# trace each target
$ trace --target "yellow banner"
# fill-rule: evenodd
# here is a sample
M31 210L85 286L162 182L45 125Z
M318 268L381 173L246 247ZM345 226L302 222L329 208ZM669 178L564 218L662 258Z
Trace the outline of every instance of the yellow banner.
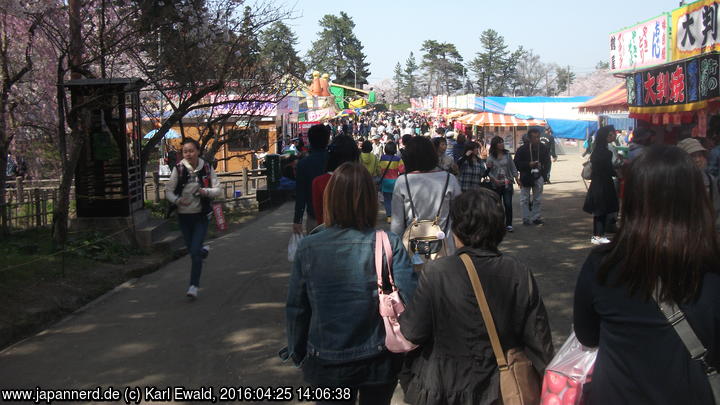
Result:
M720 51L720 33L719 6L716 0L702 0L679 8L672 11L672 36L671 40L672 60L679 60L714 51Z

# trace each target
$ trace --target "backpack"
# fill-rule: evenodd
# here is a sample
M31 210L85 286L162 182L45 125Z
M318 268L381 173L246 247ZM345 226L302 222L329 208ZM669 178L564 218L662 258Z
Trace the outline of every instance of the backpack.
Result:
M444 197L448 187L450 176L449 172L447 175L440 204L435 218L431 220L418 220L409 185L409 178L406 172L405 176L407 191L411 209L412 221L405 231L402 238L405 249L410 253L412 263L416 266L416 270L420 270L424 264L428 261L447 256L448 252L447 245L447 232L440 227L440 212L443 205Z
M174 190L175 195L181 195L184 188L187 184L189 180L189 173L186 167L180 161L175 167L178 173L178 182ZM208 164L206 161L201 169L197 174L197 179L201 188L205 188L210 187L211 178ZM212 212L211 198L200 196L201 204L201 213L209 216ZM165 218L169 218L177 208L177 205L169 202L168 207L166 211Z

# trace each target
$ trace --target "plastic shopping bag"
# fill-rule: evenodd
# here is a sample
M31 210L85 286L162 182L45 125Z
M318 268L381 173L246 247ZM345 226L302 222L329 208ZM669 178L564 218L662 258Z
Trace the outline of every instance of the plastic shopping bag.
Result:
M292 233L288 246L288 261L292 263L295 259L297 248L299 244L303 237L304 236L296 233Z
M582 345L577 339L573 332L557 353L546 369L543 380L541 399L542 405L582 405L583 386L590 382L597 354L597 348L589 348Z

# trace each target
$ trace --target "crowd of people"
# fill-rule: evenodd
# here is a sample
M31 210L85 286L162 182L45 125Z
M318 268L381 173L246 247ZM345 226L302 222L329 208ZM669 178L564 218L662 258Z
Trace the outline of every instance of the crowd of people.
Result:
M364 120L312 127L309 132L310 153L296 165L297 191L293 231L303 235L294 257L286 307L288 344L280 355L302 369L305 381L315 387L351 387L350 403L389 404L398 382L410 404L497 404L502 403L497 362L488 330L468 275L477 273L503 349L522 348L540 376L554 354L547 312L534 275L526 264L502 252L501 245L507 232L512 232L512 200L515 184L520 188L523 225L542 226L542 192L549 180L554 151L540 138L553 135L533 128L513 157L500 137L476 139L414 114L376 114ZM610 147L617 133L612 127L602 127L596 135L591 156L592 180L583 209L594 216L594 249L582 267L575 292L574 321L576 336L586 346L599 348L592 381L584 390L587 404L713 404L713 394L705 373L720 366L720 243L715 225L718 217L712 190L718 181L705 171L707 151L689 140L677 146L649 145L622 164L623 198L619 201L615 179L618 171ZM690 356L674 328L659 309L659 303L677 303L707 351L700 361ZM381 295L396 291L405 307L394 330L377 305ZM389 332L402 335L416 349L403 353L387 350ZM622 211L622 220L612 241L604 235L608 216ZM377 225L382 200L390 232ZM381 234L386 233L390 246L386 254L378 247Z

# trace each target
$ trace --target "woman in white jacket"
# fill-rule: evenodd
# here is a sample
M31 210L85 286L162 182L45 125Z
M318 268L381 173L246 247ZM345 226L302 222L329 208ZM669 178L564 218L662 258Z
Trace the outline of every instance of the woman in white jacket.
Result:
M207 251L203 252L203 244L207 231L210 215L212 211L211 200L220 196L221 192L216 174L210 165L199 157L200 153L200 145L196 140L186 139L183 143L182 148L183 160L175 166L169 180L166 185L166 199L177 206L179 225L192 260L190 283L187 296L191 298L197 297L203 259L207 255Z

